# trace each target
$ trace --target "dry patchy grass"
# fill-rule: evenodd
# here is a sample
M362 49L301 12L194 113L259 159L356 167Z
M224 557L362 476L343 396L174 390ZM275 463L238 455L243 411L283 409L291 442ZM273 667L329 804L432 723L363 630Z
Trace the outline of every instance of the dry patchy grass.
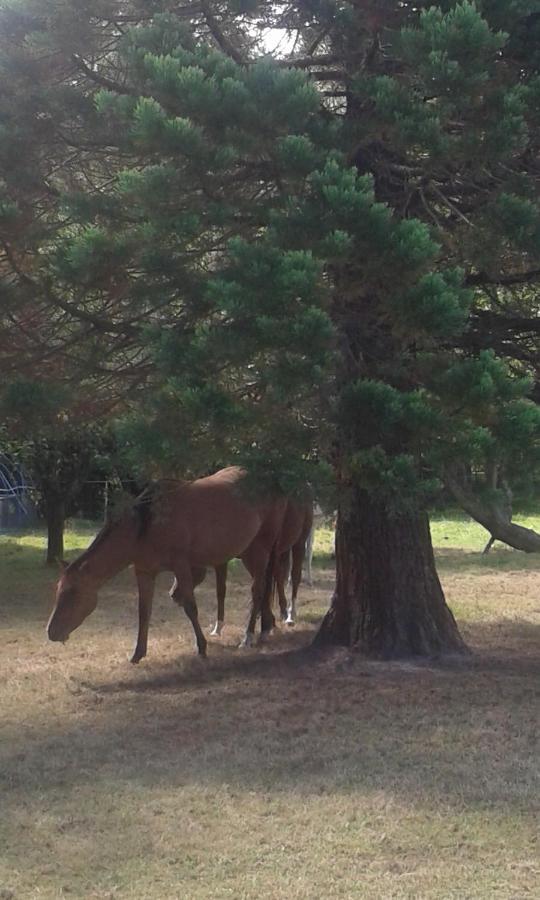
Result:
M330 535L320 532L316 586L302 589L299 626L279 633L265 651L235 649L247 606L248 585L240 565L234 568L229 589L228 626L221 641L213 640L206 663L195 658L190 624L169 601L163 578L156 602L148 659L135 668L126 662L135 636L136 608L132 577L126 572L104 590L99 608L64 647L46 643L43 628L52 596L52 575L40 562L40 536L1 542L2 583L0 681L0 898L126 898L216 900L359 898L387 900L394 898L500 898L517 900L538 896L538 860L534 817L539 611L538 588L540 561L501 549L486 558L440 539L439 564L448 599L474 652L469 660L426 665L368 663L341 650L316 659L305 650L331 593ZM209 624L215 610L211 577L200 592L201 619ZM69 535L71 549L87 544L88 529Z

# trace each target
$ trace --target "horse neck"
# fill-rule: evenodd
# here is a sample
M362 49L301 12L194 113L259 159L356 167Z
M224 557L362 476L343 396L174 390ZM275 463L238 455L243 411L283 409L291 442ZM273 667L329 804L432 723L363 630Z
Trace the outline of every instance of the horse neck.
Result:
M121 521L115 525L99 534L91 545L76 561L77 568L85 574L100 583L107 580L129 566L134 560L135 553L136 535L135 527L131 521Z

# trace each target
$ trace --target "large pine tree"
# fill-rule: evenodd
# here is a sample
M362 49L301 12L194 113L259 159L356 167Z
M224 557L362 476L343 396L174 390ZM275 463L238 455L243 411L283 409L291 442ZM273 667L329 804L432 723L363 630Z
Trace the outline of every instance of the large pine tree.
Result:
M77 153L94 145L88 178L61 184L62 204L55 207L55 240L41 246L36 276L47 288L45 302L91 332L79 351L90 378L109 362L120 380L138 374L146 405L135 404L125 432L138 450L163 468L198 471L227 459L245 461L259 478L269 471L287 491L316 473L321 459L331 463L338 485L337 586L318 640L354 644L375 655L429 654L464 646L437 579L425 506L442 479L459 488L475 472L503 471L536 462L539 422L537 407L526 397L535 361L508 348L512 337L521 351L526 346L515 326L516 291L539 281L540 221L538 210L538 2L447 3L424 11L421 3L306 2L265 4L242 0L234 3L145 4L106 3L78 8L83 40L76 43L77 23L42 17L40 41L60 40L61 53L75 65L82 104L71 115L68 136ZM289 36L289 57L264 60L272 27ZM527 341L535 333L534 303L521 317L528 321ZM94 42L101 26L108 40L97 51Z

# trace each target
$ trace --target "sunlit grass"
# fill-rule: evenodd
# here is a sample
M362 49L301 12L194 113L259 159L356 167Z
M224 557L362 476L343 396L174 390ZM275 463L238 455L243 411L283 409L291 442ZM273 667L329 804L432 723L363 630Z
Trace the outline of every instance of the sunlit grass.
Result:
M490 537L489 533L478 523L461 513L431 515L431 529L434 546L438 548L457 548L464 550L482 551ZM518 515L512 520L516 523L540 532L540 514ZM499 548L505 545L497 544Z
M37 530L0 534L0 550L16 552L26 548L39 549L45 551L47 543L47 537L45 527ZM69 520L64 535L64 543L66 552L80 551L86 547L101 527L99 523L82 520Z
M432 539L434 547L440 558L449 550L470 551L480 555L489 539L490 535L482 526L462 513L452 512L447 514L432 515L430 519ZM527 563L525 555L497 541L486 560L486 564L507 565L514 565L513 555L517 553L523 565L536 565L539 557L534 554ZM317 530L314 545L316 563L326 564L334 550L334 533L331 528L325 527ZM513 521L540 533L540 513L525 515L516 515ZM475 564L483 562L475 558Z
M489 534L482 526L459 511L449 511L442 514L433 514L430 519L433 544L436 549L444 550L452 548L482 552L489 538ZM85 548L100 528L100 523L80 520L68 521L64 539L66 555L70 555ZM14 534L0 535L0 548L17 553L23 548L46 549L46 531L42 529L34 531ZM317 529L314 546L315 554L315 563L318 559L325 561L330 558L334 550L334 530L326 526ZM513 522L540 532L540 513L524 515L516 515ZM500 550L506 546L498 543L494 546Z

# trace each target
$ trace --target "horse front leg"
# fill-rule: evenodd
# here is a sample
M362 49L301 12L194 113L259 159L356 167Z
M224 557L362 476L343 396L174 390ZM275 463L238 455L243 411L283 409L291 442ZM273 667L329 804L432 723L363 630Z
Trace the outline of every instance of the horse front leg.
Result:
M197 605L194 594L194 582L199 583L203 580L205 570L192 570L188 564L178 562L175 566L174 572L176 580L171 590L170 595L174 602L183 608L192 625L196 638L199 656L206 657L207 642L199 622Z
M139 622L137 642L133 655L131 659L131 663L136 664L147 655L148 634L155 586L155 576L149 573L136 570L136 575L139 597L138 601L139 607Z
M220 636L223 628L224 620L227 573L228 564L227 563L215 567L217 603L217 618L214 627L210 633L213 636Z
M305 553L305 541L302 540L292 547L292 558L291 581L292 584L291 599L287 612L286 624L290 625L294 625L296 621L296 602L298 591L302 576L302 569Z

